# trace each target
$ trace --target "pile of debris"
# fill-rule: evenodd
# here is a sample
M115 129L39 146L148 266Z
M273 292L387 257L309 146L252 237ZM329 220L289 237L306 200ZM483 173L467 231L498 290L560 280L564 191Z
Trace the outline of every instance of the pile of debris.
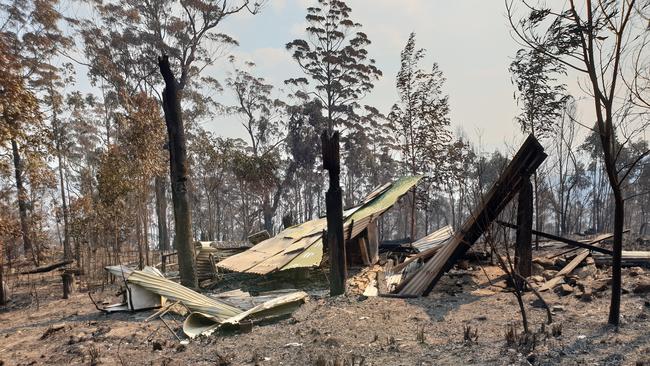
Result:
M546 158L543 148L531 135L525 142L475 210L457 233L447 225L415 241L407 239L380 242L377 220L421 180L423 176L407 176L383 185L372 192L358 205L344 211L345 258L348 266L358 269L356 274L347 280L347 293L353 295L401 297L416 297L428 294L444 274L454 267L483 234L522 187L530 186L530 176ZM183 331L190 337L211 333L225 324L236 325L246 321L266 319L291 313L309 297L306 292L290 290L273 291L254 297L245 291L237 290L209 296L198 293L167 279L154 268L148 267L140 272L117 265L106 269L118 278L123 278L127 288L125 303L106 307L103 311L132 310L162 307L161 314L180 303L189 313L183 324ZM317 268L327 262L327 254L324 250L323 239L327 224L326 218L322 217L285 229L272 238L264 231L250 236L253 247L221 248L209 242L197 242L197 261L201 278L213 278L218 270L260 275L267 275L298 268L305 269ZM545 237L570 248L554 256L536 258L531 265L529 252L528 263L534 270L527 282L539 292L556 290L560 295L573 294L588 302L594 292L602 291L608 287L606 280L597 278L599 271L595 265L608 265L613 251L602 246L602 242L612 238L612 234L602 234L589 239L573 240L533 230L528 226L527 233L529 249L531 235ZM650 265L650 252L623 252L623 266ZM639 281L634 292L650 291L650 282ZM524 230L525 225L496 221L504 227ZM635 273L644 273L639 267Z
M306 301L308 294L301 291L283 292L255 300L247 293L240 291L219 294L213 297L201 294L166 278L155 267L146 267L141 271L135 270L122 266L112 266L106 268L111 274L124 280L125 288L125 298L123 303L107 306L99 309L104 312L131 311L162 308L157 314L162 314L168 311L175 305L180 305L187 309L188 315L183 324L183 331L188 337L193 338L199 335L208 335L224 325L238 325L245 321L257 321L289 314Z

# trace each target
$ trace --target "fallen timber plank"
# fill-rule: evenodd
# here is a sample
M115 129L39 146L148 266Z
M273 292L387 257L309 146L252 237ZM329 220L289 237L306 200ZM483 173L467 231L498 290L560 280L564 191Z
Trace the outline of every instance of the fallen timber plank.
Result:
M418 259L422 259L425 260L435 255L441 248L448 243L442 243L434 247L430 248L411 257L407 259L403 262L395 266L393 269L394 272L398 272L402 270L408 266L412 262Z
M483 198L483 202L467 220L460 230L456 233L449 243L439 250L430 260L426 262L414 276L407 281L402 282L396 292L402 296L416 296L427 295L443 274L452 268L456 261L473 245L509 202L518 192L527 178L537 169L547 156L538 141L531 135L526 140L490 190Z
M597 247L593 245L601 241L609 239L613 237L613 234L608 234L597 238L587 243L581 242L547 233L535 230L531 230L533 234L544 237L554 240L562 242L566 244L587 249L609 255L614 254L611 250L604 248ZM501 225L513 229L517 229L517 225L499 220L495 221Z
M624 267L634 267L632 266L650 267L650 251L622 251L621 265ZM598 254L593 256L595 261L596 265L611 265L613 258Z
M37 268L25 271L19 273L19 275L32 274L48 272L53 270L73 263L73 260L67 260L47 265L49 266L37 267Z
M575 258L559 271L554 277L547 281L540 287L538 291L541 292L546 291L552 289L562 281L564 277L572 272L582 261L586 259L589 254L589 250L582 250L577 254Z

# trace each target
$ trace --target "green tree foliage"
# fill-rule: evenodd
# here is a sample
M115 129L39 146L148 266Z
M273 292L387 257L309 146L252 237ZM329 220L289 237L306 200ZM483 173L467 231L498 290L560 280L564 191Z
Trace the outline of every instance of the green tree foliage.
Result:
M290 41L286 46L305 74L314 83L309 94L319 99L327 113L328 127L331 130L347 121L352 108L356 106L356 102L373 88L373 81L383 74L375 65L375 59L369 58L366 47L371 43L366 34L360 31L361 25L350 19L351 8L343 1L333 0L318 0L318 6L308 8L306 19L309 25L306 29L307 38ZM310 83L307 78L294 78L286 81L290 84L304 86Z
M565 66L543 52L537 50L519 49L516 54L515 58L510 65L509 70L512 76L512 81L517 89L515 98L523 111L515 118L525 133L529 133L539 138L549 137L553 132L562 113L563 106L566 101L566 88L564 84L558 83L557 77L566 74Z

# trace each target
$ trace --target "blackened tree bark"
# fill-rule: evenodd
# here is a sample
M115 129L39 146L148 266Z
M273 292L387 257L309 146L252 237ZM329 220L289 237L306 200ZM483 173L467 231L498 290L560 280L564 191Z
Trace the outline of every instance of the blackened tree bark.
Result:
M524 282L522 278L529 277L532 273L532 234L533 212L533 188L529 178L526 178L524 183L518 194L517 226L516 235L515 258L515 272L520 275L515 280L520 284L519 288L523 288Z
M29 226L27 214L27 201L26 203L27 193L23 183L23 166L17 142L12 138L11 140L13 159L17 193L21 229L23 242L24 252L26 256L31 254L36 265L38 265L38 260L36 255L34 254L31 240L29 234Z
M172 190L172 197L175 226L175 247L178 252L180 279L182 285L192 288L198 287L196 272L194 247L192 241L191 216L190 202L188 188L188 172L186 144L179 91L179 84L171 70L168 57L164 54L159 60L160 71L165 82L165 87L163 93L163 107L169 140L170 166L170 175Z
M163 176L157 176L155 180L156 208L158 232L159 244L159 250L164 251L170 250L169 238L167 220L167 204L165 180Z
M331 135L328 131L324 131L321 136L324 169L328 171L329 175L329 187L326 193L327 233L326 239L329 253L330 271L330 295L335 296L340 295L345 293L345 282L347 275L346 256L345 243L343 229L343 219L342 192L340 186L339 131L334 131Z

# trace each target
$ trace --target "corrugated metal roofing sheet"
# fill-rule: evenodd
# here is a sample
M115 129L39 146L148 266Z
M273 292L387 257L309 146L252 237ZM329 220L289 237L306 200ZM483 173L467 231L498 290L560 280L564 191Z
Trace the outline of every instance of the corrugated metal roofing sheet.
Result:
M421 252L436 246L444 245L447 242L453 237L454 233L452 227L448 225L437 230L423 237L412 243L412 246L417 249Z
M213 331L223 324L236 324L245 319L257 319L275 315L289 313L302 304L309 295L301 291L294 292L266 301L247 310L239 308L213 298L206 296L165 278L158 270L152 267L146 267L141 271L133 270L123 266L105 267L110 273L125 279L127 283L139 286L155 294L173 301L179 301L189 309L191 313L183 324L183 331L192 338L200 334Z
M327 228L326 218L319 218L285 229L277 235L258 244L245 252L232 256L218 263L217 266L231 271L264 274L292 268L319 266L322 260L323 252L322 232ZM357 236L374 220L395 204L399 198L419 182L422 176L405 176L390 184L386 184L376 189L366 197L361 205L344 211L344 229L345 237L349 239ZM350 233L350 225L352 225L352 229Z

